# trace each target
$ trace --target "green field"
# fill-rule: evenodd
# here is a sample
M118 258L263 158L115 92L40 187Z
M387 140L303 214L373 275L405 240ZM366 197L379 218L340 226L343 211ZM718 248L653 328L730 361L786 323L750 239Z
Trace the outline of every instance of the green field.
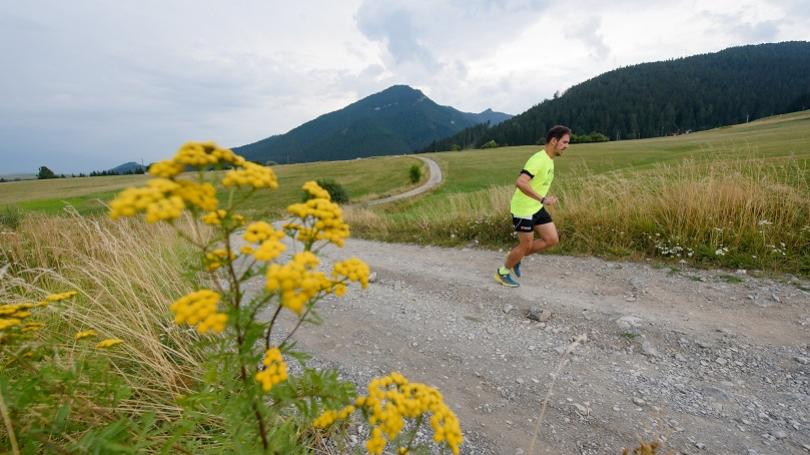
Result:
M555 163L556 184L564 179L585 174L597 174L623 170L633 172L651 168L655 165L680 162L687 159L703 161L737 160L741 158L762 158L770 160L777 158L794 157L804 163L810 161L810 110L763 119L750 123L672 137L587 144L573 144ZM450 194L475 191L488 188L494 185L512 185L524 163L541 146L520 146L491 149L425 154L438 162L447 180L439 190L417 202L417 206L431 205Z
M810 110L764 119L746 124L666 138L572 145L555 163L555 180L550 192L560 197L559 205L550 209L563 239L556 252L636 259L654 257L702 265L782 271L810 275L810 136ZM357 235L383 240L450 245L483 245L507 249L515 242L510 224L509 205L516 177L526 160L541 147L526 146L427 154L438 162L447 178L441 188L419 199L379 207L349 211L348 219Z
M273 192L261 191L244 206L249 211L260 211L278 212L291 203L300 201L302 194L301 187L305 181L323 178L335 180L346 189L351 202L358 202L404 191L414 186L409 179L409 168L414 164L422 164L417 158L409 157L386 156L356 160L273 166L279 181L279 188ZM83 214L102 213L105 209L101 201L109 201L119 191L127 187L143 185L150 177L143 175L129 175L7 182L0 184L0 211L12 207L26 211L35 211L54 214L62 211L66 205L71 205ZM221 190L220 199L224 196Z

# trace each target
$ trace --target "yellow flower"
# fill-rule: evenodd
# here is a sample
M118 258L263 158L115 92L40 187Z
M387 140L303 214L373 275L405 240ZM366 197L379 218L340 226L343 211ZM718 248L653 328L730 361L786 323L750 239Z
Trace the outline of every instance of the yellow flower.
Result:
M227 188L234 186L240 187L243 186L249 186L255 188L267 188L274 189L278 187L277 179L274 173L270 168L249 162L245 162L241 169L236 169L227 171L222 181L222 185Z
M93 330L92 329L90 330L80 331L76 333L75 338L75 340L80 340L85 338L96 337L97 333Z
M307 181L303 186L304 191L308 193L314 198L322 199L331 200L331 196L326 190L321 187L314 181Z
M30 322L25 324L24 324L21 330L23 332L37 331L42 328L43 328L45 324L37 322Z
M206 267L208 271L213 271L221 267L223 263L230 262L237 257L232 253L229 257L227 250L223 248L219 248L207 253L206 254Z
M163 220L167 221L179 218L185 206L182 198L174 194L181 188L179 184L167 179L152 179L147 182L147 186L138 188L129 188L121 192L110 203L110 216L114 219L133 216L145 212L147 221L151 223Z
M67 292L52 294L47 296L45 301L52 302L56 302L68 299L74 297L79 293L76 291L65 291Z
M175 314L175 322L178 324L186 323L196 327L197 331L202 334L211 331L219 333L224 330L227 320L227 314L217 312L217 305L220 299L220 295L212 290L204 289L189 294L177 300L170 306L170 310Z
M371 433L371 437L366 443L366 448L369 454L377 455L382 454L384 450L387 443L383 436L382 431L379 427L374 427Z
M309 244L318 240L325 240L342 247L349 234L348 225L343 221L342 212L339 206L330 200L328 192L320 187L314 182L307 182L303 188L314 197L303 203L289 205L287 211L292 215L300 219L303 223L289 223L284 228L297 233L296 237L299 241Z
M284 232L276 232L277 236L264 241L253 254L256 259L263 261L269 261L274 259L279 256L282 252L286 250L286 246L279 240L284 236Z
M259 243L271 237L276 232L271 225L262 221L254 222L248 225L243 236L245 240L251 243Z
M96 348L101 349L106 349L117 345L123 343L123 340L115 338L111 338L103 340L96 344Z
M157 177L168 178L173 178L182 173L184 169L184 165L170 160L165 160L154 163L150 166L148 171L150 175Z
M457 417L445 404L438 390L423 384L410 383L400 374L395 372L387 376L373 379L368 385L368 396L357 397L355 405L364 409L372 430L371 437L365 444L369 453L382 453L388 440L394 440L405 426L404 418L412 419L430 414L430 422L434 432L434 441L447 446L453 454L458 455L463 439Z
M16 318L0 318L0 330L4 330L18 325L21 323L21 320Z
M320 260L312 252L302 252L295 255L291 261L283 265L271 264L266 273L266 288L269 292L281 294L281 305L300 315L303 311L306 304L321 292L331 289L333 283L322 273L314 270Z
M213 165L230 164L241 166L247 162L243 158L233 153L231 150L219 148L214 142L188 142L179 148L172 161L185 166L203 167Z
M255 378L262 386L263 391L268 392L277 384L287 380L288 376L287 371L287 365L284 361L281 353L278 348L274 347L267 350L262 363L264 367L263 370L256 374Z
M213 211L201 217L201 219L205 224L214 225L220 225L222 220L224 220L227 214L226 210L218 209L220 210Z
M349 405L339 410L326 410L317 418L312 423L315 428L326 428L333 424L336 420L344 420L354 413L356 409L353 405Z
M175 188L172 194L180 197L184 203L195 206L204 211L212 211L216 209L218 202L216 196L216 189L209 183L197 183L185 181L178 182L179 186Z
M347 280L360 283L363 288L367 288L368 284L368 278L370 274L370 270L367 264L361 260L355 257L342 261L333 264L333 276L337 278L343 277Z

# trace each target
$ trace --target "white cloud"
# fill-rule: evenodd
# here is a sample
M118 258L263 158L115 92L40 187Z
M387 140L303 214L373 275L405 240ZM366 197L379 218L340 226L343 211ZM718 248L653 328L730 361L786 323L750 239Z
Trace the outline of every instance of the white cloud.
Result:
M810 40L806 21L810 16L804 0L739 0L651 2L638 0L556 2L524 0L409 0L310 1L293 4L248 0L237 3L183 0L171 1L35 0L0 4L0 134L0 173L31 171L44 164L61 173L106 168L131 160L151 161L166 156L187 139L212 139L231 147L280 133L399 82L417 87L438 102L471 112L490 108L516 114L568 87L616 67L719 50L729 46L769 41Z

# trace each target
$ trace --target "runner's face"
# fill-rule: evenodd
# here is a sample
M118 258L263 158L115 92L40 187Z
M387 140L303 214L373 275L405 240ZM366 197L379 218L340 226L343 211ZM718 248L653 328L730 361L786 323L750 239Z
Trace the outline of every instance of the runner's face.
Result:
M570 135L566 134L556 142L555 147L554 145L555 156L561 156L563 152L568 148L570 140Z

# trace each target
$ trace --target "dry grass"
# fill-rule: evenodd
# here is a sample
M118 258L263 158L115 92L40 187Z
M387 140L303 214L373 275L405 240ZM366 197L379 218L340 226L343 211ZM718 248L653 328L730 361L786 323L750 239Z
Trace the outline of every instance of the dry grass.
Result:
M22 221L18 230L3 232L0 250L0 262L9 262L8 274L0 287L0 299L9 303L39 299L51 292L78 290L79 294L75 303L58 308L48 308L51 313L48 336L60 341L71 355L80 352L71 335L80 330L94 329L103 337L122 338L126 343L111 353L115 365L134 392L133 401L122 403L118 411L140 412L150 410L163 417L179 413L173 397L189 391L202 355L194 345L195 336L172 322L168 307L171 300L193 290L195 276L182 272L188 269L190 255L169 226L149 225L140 221L113 221L82 217L78 215L59 217L29 214Z
M584 169L555 183L552 193L560 197L560 205L550 210L563 240L557 251L613 257L633 257L656 256L712 265L773 270L810 275L810 190L808 162L793 158L766 160L751 157L729 161L685 161L675 164L659 164L643 171L593 174ZM514 190L512 186L500 186L468 193L451 194L431 205L402 213L361 210L347 210L346 218L358 235L377 239L455 245L471 243L502 247L514 243L509 214L509 201Z

